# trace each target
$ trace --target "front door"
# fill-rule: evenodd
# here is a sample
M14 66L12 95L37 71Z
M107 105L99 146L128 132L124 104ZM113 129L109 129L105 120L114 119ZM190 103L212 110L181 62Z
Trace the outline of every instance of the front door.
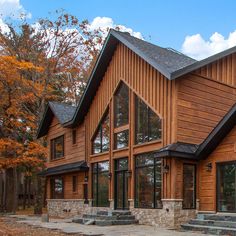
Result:
M118 209L128 209L128 158L123 158L115 161L115 208Z
M230 162L228 163L222 163L217 165L217 211L222 212L236 212L236 162Z

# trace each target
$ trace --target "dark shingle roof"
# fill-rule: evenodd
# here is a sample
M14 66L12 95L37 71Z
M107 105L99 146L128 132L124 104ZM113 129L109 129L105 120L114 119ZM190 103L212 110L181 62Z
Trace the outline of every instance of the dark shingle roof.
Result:
M46 107L42 118L40 122L36 137L39 138L47 134L49 127L54 116L56 117L62 126L66 123L73 119L74 115L76 111L76 107L74 106L62 103L54 102L49 102Z
M148 61L152 61L153 66L163 73L167 78L174 72L192 64L196 62L196 60L185 55L171 48L164 48L150 43L140 39L134 37L127 33L116 31L115 30L115 34L117 34L128 42L131 46L137 50L139 50L142 55L143 53L143 57L146 57L147 62Z
M62 103L54 102L49 102L49 105L50 107L61 124L63 124L71 120L73 117L76 110L76 107L74 106Z
M49 176L61 174L74 172L79 171L84 171L88 170L88 167L86 162L84 161L78 161L80 162L71 163L58 166L54 167L48 168L45 170L39 173L40 176Z
M173 143L166 146L158 150L155 155L157 157L171 157L171 156L175 157L188 158L192 159L196 159L195 155L199 147L199 145L187 143L179 142L175 143Z

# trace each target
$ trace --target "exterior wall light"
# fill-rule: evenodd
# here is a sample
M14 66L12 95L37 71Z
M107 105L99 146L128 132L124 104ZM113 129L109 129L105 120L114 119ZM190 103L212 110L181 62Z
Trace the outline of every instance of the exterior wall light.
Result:
M84 178L84 182L88 182L88 176L85 176Z
M163 173L168 173L170 169L169 165L164 165L163 168Z
M212 170L212 163L207 163L206 166L206 171L211 172Z

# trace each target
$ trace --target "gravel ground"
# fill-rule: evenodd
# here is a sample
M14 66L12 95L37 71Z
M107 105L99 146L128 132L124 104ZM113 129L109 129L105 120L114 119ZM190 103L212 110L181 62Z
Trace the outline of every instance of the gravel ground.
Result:
M16 222L16 219L9 217L0 217L0 236L50 236L63 236L67 235L68 236L68 234L63 233L57 230L51 230L43 228L39 228ZM70 234L70 236L81 236L81 234Z

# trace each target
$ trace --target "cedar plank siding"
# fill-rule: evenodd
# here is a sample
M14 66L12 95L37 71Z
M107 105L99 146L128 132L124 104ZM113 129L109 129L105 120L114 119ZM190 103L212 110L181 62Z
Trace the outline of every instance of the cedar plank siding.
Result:
M216 211L216 163L231 161L235 161L236 159L236 150L235 146L236 142L236 125L231 131L223 140L214 151L213 151L211 155L204 160L199 163L199 184L198 186L199 190L200 210L205 211ZM207 163L212 163L212 170L209 172L206 167Z
M95 96L85 119L86 133L86 155L90 163L99 161L110 160L110 169L113 170L113 158L129 157L129 166L130 170L134 170L134 155L137 154L157 150L170 143L175 142L176 138L175 119L176 106L175 81L171 81L166 78L160 73L124 45L120 43L117 47L110 63ZM162 138L161 142L147 143L140 145L134 145L134 121L130 121L130 135L129 147L125 150L116 150L112 151L110 147L109 152L97 155L91 155L91 140L104 113L109 104L110 106L110 119L113 120L113 102L112 98L121 80L129 87L131 103L134 104L134 93L143 99L148 106L152 108L162 119ZM165 187L163 187L163 198L170 198L173 194L173 189L171 189L171 173L164 175L165 180L163 180ZM134 199L134 189L133 187L129 189L129 198ZM111 147L113 147L113 127L111 127L110 134ZM114 184L112 182L110 190L110 198L113 199L113 188ZM130 113L134 114L134 108L132 104L130 108ZM134 186L134 174L131 178L131 186ZM90 180L89 183L89 189L93 188ZM91 180L91 170L89 178ZM91 191L90 191L90 197L91 199ZM110 123L113 126L113 122Z
M225 115L234 104L236 100L236 88L231 87L225 84L220 83L212 79L208 79L198 75L193 74L189 74L181 78L177 79L178 92L177 93L177 140L183 142L199 144L203 141L218 123Z
M76 136L77 140L76 144L72 145L72 129L64 128L61 125L58 121L56 117L54 117L49 129L47 136L48 147L49 145L50 147L50 140L64 134L64 158L62 158L58 160L54 160L50 161L50 148L48 148L48 161L47 166L48 168L52 167L69 163L77 162L85 159L85 130L84 125L77 127L77 132Z

